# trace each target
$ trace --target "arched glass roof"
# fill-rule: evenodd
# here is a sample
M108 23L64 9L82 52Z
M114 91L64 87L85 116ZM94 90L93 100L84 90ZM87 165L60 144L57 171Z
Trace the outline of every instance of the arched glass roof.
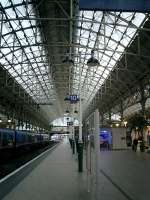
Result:
M73 70L66 70L65 80L69 80L70 82L72 94L79 94L79 85L81 82L82 90L82 94L85 98L84 105L88 106L95 95L116 65L134 38L135 38L138 28L142 26L148 15L142 13L120 12L83 11L79 11L79 17L72 20L76 22L73 24L73 34L75 37L72 46L74 50L73 59L74 57L74 65ZM56 82L52 78L50 68L51 64L49 58L49 53L46 47L48 45L42 30L42 25L36 6L32 0L0 0L0 33L1 31L0 44L1 48L0 53L0 65L7 70L38 104L47 104L56 99L57 100L58 93L63 91L55 90ZM94 50L94 56L98 59L100 64L95 67L88 67L87 62L91 55L91 50ZM62 43L58 40L58 47L56 43L54 48L61 48ZM62 61L61 63L53 63L57 69L57 66L62 66ZM57 42L56 38L51 37L52 42ZM81 66L81 80L80 82L79 69ZM57 26L65 26L58 23ZM59 50L57 51L53 51L59 54ZM61 73L57 75L61 77ZM57 82L59 82L59 78L58 76ZM72 74L66 74L68 73L74 73Z
M75 60L74 74L73 85L73 91L78 94L79 90L79 83L80 79L79 74L79 68L82 67L81 83L83 95L85 96L85 102L86 106L88 105L109 75L111 70L115 67L117 62L121 58L127 47L135 37L137 30L143 23L147 15L142 13L120 12L112 12L90 11L80 11L79 21L77 25L77 32L76 36L78 45L75 50L76 55ZM94 67L88 67L87 64L88 59L91 57L91 50L95 50L95 57L99 60L100 64ZM81 58L79 61L79 56L81 53Z
M53 86L50 75L49 70L49 63L48 59L47 52L44 45L44 37L42 33L41 26L39 21L31 20L21 20L21 18L26 17L33 17L33 18L37 17L37 13L36 13L31 1L15 0L0 0L1 12L0 14L3 21L1 21L1 32L2 34L0 42L1 43L0 60L1 65L9 71L9 72L17 81L28 93L37 103L42 104L49 102L53 99L55 99L55 91L53 90Z

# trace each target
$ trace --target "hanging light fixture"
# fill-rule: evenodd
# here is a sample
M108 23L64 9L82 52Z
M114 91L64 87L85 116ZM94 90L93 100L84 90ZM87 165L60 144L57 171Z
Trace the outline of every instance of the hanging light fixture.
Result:
M67 66L74 65L74 62L71 57L69 53L69 52L68 50L65 58L62 62L63 63L67 65Z
M78 112L79 111L75 110L74 113L77 114Z
M69 101L70 100L70 96L68 92L64 99L64 101Z
M68 109L67 108L66 113L70 113Z
M87 62L87 66L90 67L98 66L100 64L98 60L94 57L94 50L92 50L91 53L91 58L89 58Z

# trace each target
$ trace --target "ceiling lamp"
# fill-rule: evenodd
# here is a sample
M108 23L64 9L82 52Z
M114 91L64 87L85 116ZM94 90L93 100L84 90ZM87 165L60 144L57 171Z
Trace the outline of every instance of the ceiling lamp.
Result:
M64 99L64 101L69 101L70 100L70 96L68 92L66 96Z
M63 63L67 65L67 66L74 65L74 61L72 60L70 54L69 56L69 52L67 52L67 54L65 58L62 62Z
M91 53L91 58L89 58L87 62L87 66L90 67L98 66L100 64L98 60L94 57L94 50L92 50Z
M66 113L70 113L68 109L67 108Z
M77 114L78 112L79 111L75 110L74 113Z

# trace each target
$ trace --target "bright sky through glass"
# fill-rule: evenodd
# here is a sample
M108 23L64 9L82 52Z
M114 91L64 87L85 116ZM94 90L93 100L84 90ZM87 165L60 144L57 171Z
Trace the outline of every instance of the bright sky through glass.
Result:
M1 42L0 61L1 65L9 71L9 72L17 81L28 93L38 103L50 102L50 100L54 98L54 93L49 71L49 67L47 58L46 51L43 45L43 39L41 36L41 32L39 27L40 23L33 20L16 20L12 21L9 21L5 23L2 23L2 31L1 29L2 35ZM36 17L30 0L27 4L22 5L23 1L21 0L15 0L11 1L5 0L0 0L3 10L2 15L1 13L1 18L6 19L21 17L27 17L28 14L30 18L31 17Z
M79 66L82 67L81 83L82 87L82 95L86 98L85 103L87 105L89 104L101 86L107 78L119 59L120 59L127 46L131 43L136 34L137 28L140 27L144 20L145 20L146 14L138 13L104 12L96 11L81 11L78 18L78 22L74 28L77 28L75 39L76 46L75 46L73 78L72 91L73 94L79 94ZM28 20L8 20L12 18L25 17L37 17L32 5L32 1L30 0L25 4L23 0L0 0L2 12L0 13L1 18L6 19L5 23L1 23L1 32L2 36L0 41L1 45L0 58L0 62L2 66L9 71L9 72L37 103L49 102L57 97L50 74L49 68L48 53L45 48L44 43L44 36L42 33L40 21ZM94 56L99 60L100 64L99 66L89 68L86 63L90 56L92 48L94 51ZM81 58L79 58L79 52L81 52Z
M135 36L138 27L140 27L145 18L145 14L139 13L134 13L126 12L122 13L118 12L112 12L90 11L81 11L79 17L79 21L77 27L77 35L76 33L77 44L78 44L75 50L76 55L75 60L74 74L73 85L73 93L78 94L79 90L79 67L82 67L81 83L82 87L82 94L85 98L85 104L88 105L109 75L111 71L115 66L117 62L121 57L126 48L131 42ZM95 56L99 61L100 63L100 66L90 67L87 66L87 62L90 57L91 51L94 48ZM81 53L81 59L79 60L80 51Z

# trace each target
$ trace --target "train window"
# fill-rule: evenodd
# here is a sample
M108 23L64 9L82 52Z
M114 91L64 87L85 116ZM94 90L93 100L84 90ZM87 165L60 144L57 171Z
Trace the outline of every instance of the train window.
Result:
M3 133L2 144L2 146L7 146L8 145L7 134Z
M25 143L26 139L26 135L23 133L17 133L16 136L16 140L17 144L20 144Z
M13 144L13 133L12 132L8 133L7 132L3 132L2 141L1 140L2 146L12 146ZM1 133L1 135L2 135L2 134Z
M8 146L13 146L13 133L9 133L7 136Z

